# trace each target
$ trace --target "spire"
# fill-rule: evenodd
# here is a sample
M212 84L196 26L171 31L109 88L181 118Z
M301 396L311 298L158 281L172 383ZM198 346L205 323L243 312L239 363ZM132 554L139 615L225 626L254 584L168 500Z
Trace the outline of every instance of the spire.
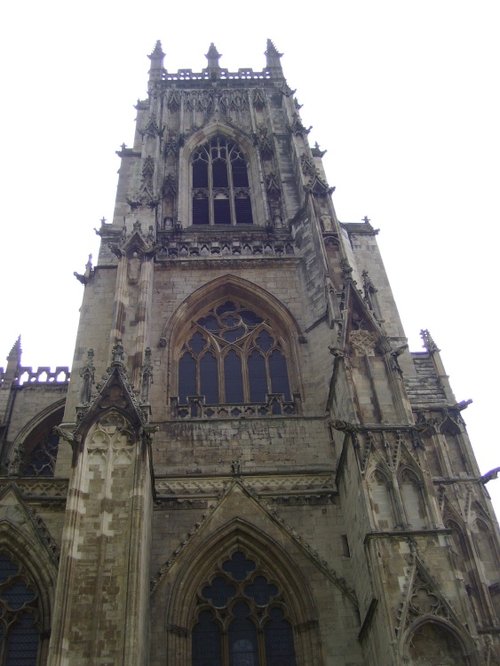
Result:
M161 79L161 73L163 70L163 61L165 54L162 49L161 42L162 41L158 40L152 52L148 57L151 61L151 67L149 72L150 76L150 80L153 79Z
M283 54L279 53L271 39L267 39L267 48L265 52L266 58L266 66L270 71L272 75L283 76L282 69L280 59Z
M19 336L10 351L7 357L7 364L4 376L3 381L5 387L10 386L9 382L14 382L17 376L19 367L21 366L21 356L22 352L21 343L21 336ZM2 417L0 413L0 423L2 419Z
M21 336L19 335L16 341L12 347L7 358L9 364L12 362L20 363L22 350L21 345Z
M207 65L207 69L209 73L212 77L217 77L220 71L219 58L222 56L218 52L213 42L212 42L205 56L208 62Z

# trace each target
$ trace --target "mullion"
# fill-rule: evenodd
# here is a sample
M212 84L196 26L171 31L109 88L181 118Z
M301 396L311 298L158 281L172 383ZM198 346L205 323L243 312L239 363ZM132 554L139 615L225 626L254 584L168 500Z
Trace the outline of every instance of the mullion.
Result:
M234 198L233 174L232 171L232 159L230 155L229 151L226 152L227 157L226 166L228 174L229 195L230 211L231 221L231 225L236 225L236 214Z

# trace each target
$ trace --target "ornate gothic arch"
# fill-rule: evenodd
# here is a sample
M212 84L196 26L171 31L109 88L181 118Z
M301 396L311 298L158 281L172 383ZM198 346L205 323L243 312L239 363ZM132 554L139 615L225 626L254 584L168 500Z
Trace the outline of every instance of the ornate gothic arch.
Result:
M444 618L438 618L433 615L423 615L410 625L402 638L402 662L411 666L426 666L431 663L455 666L477 666L478 661L474 653L474 645L469 635L463 630Z
M406 461L399 467L397 474L398 486L403 505L406 521L412 528L424 528L429 526L429 518L425 500L425 485L422 478L421 472L415 465Z
M36 624L39 635L38 656L37 664L42 665L46 663L51 625L51 610L53 606L57 572L55 556L44 543L31 514L29 513L15 490L6 490L2 497L2 508L0 514L0 552L19 567L19 574L28 581L28 587L36 593Z
M392 473L387 464L382 460L369 471L366 477L369 494L374 520L377 528L381 530L392 530L398 523L397 508L392 479Z
M45 408L37 414L27 423L23 427L16 436L9 453L8 463L9 473L16 475L20 473L26 455L30 453L30 450L37 446L39 440L55 426L59 424L62 420L66 398L63 398Z
M162 333L161 344L168 348L168 380L169 392L171 396L178 395L178 385L177 370L180 354L187 337L193 327L193 322L213 308L232 299L257 314L265 322L268 329L272 328L273 333L287 359L291 394L301 394L299 355L296 346L301 334L300 328L288 309L274 295L257 285L234 275L224 275L199 288L184 300L165 325Z
M239 551L258 564L259 570L264 571L282 593L287 615L293 628L297 666L319 666L322 662L320 647L317 614L308 585L297 566L286 552L271 538L241 518L235 518L223 526L200 545L195 540L189 544L181 556L162 577L153 593L153 609L164 607L163 595L168 595L165 611L165 623L162 629L165 635L167 657L166 663L178 666L191 666L191 638L196 619L196 610L200 591L213 576L223 562Z
M191 226L191 156L196 147L202 145L218 135L222 136L235 143L242 149L247 162L248 174L251 197L254 213L253 217L255 225L263 226L267 217L265 207L265 194L261 184L260 163L258 153L250 137L240 130L217 120L194 132L185 142L180 151L179 158L179 190L178 217L182 222L184 226Z

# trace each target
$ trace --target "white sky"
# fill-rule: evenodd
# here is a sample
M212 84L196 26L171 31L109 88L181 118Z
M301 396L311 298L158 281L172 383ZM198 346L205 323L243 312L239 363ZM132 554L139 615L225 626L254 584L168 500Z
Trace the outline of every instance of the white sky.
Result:
M270 36L281 53L285 74L302 106L303 124L314 126L309 138L328 151L324 160L338 216L343 221L359 221L367 214L380 232L378 239L412 350L421 350L420 328L428 328L439 346L458 401L471 398L475 401L463 414L483 473L500 464L497 433L493 418L499 406L496 393L500 375L496 278L500 240L498 205L500 170L499 22L500 6L496 0L335 0L294 4L289 1L199 2L89 0L85 3L31 0L5 4L0 12L3 103L1 109L2 249L0 263L0 366L18 334L22 333L24 365L70 365L82 289L71 273L82 272L89 252L98 253L95 231L101 217L112 218L120 143L132 144L136 99L145 97L150 51L161 38L168 70L189 67L200 72L211 40L222 55L221 66L234 70L240 67L264 68L266 38ZM487 485L500 509L500 479Z

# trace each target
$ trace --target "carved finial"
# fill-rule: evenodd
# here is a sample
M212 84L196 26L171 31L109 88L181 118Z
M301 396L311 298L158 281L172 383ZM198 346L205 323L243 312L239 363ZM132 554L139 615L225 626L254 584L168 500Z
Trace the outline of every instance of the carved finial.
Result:
M240 460L233 460L231 464L231 471L233 475L239 476L241 473L241 464Z
M123 365L124 353L124 348L121 339L117 339L115 344L112 349L112 363L115 364Z
M93 363L94 353L94 349L89 349L87 353L87 361L80 371L80 375L82 378L82 384L80 392L80 404L85 405L89 404L91 400L92 390L94 383L95 368Z
M149 57L152 58L157 57L161 57L165 56L165 54L162 49L161 41L157 39L155 46L155 47Z
M422 329L420 332L423 342L424 347L429 353L438 352L440 351L433 339L430 333L427 329Z
M322 151L319 146L318 142L314 142L316 143L312 149L312 153L313 157L317 157L321 158L325 155L327 151L325 150Z
M207 66L208 71L213 75L217 75L220 71L219 58L222 56L218 52L214 44L215 43L211 43L209 47L208 51L205 55L208 61Z
M370 218L367 218L369 217L365 215L363 219L362 220L365 224L369 224L371 222Z

